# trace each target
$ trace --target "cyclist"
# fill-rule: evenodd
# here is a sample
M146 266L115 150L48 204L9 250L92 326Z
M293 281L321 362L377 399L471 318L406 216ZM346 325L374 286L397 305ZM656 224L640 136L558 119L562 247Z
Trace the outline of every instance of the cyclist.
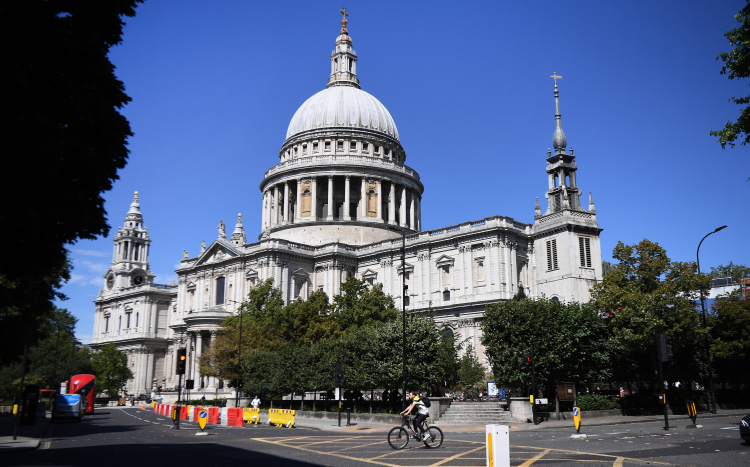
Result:
M419 396L414 391L410 391L408 398L413 402L405 410L401 412L401 415L407 415L416 407L418 410L418 414L414 421L414 430L416 432L418 428L421 433L421 440L423 441L427 439L428 435L425 431L423 425L424 420L429 417L429 410ZM420 439L419 437L415 436L415 438Z

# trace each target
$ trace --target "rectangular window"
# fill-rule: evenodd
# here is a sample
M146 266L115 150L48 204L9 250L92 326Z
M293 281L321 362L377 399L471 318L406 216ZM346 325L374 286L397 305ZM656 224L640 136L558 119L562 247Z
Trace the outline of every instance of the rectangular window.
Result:
M303 144L302 147L302 153L306 153L307 151L307 144Z
M445 267L441 267L442 281L442 286L450 285L450 277L449 266L443 266Z
M325 144L325 150L330 150L331 148L330 144L332 144L328 141L326 141Z
M139 313L136 313L135 326L137 329L139 322Z
M225 277L221 277L216 280L216 298L215 305L224 305L224 295L225 281Z
M482 260L478 260L476 264L476 273L477 281L483 281L485 280L484 273L484 265Z
M351 142L350 145L350 150L356 150L357 148L357 143L355 142Z
M127 241L123 243L124 247L123 248L123 254L122 258L126 260L128 259L128 253L129 241L128 243Z
M586 237L579 237L579 243L580 263L581 267L591 267L591 259L590 242L590 238Z
M316 151L318 150L318 144L319 143L315 142L313 144L313 150Z
M126 316L126 328L130 328L131 320L131 313L127 313Z
M547 261L548 271L557 270L558 268L557 252L556 245L556 239L553 239L546 242L547 254Z
M338 141L337 144L337 150L343 151L344 147L344 142L342 141Z
M105 333L108 332L109 328L109 316L105 317Z

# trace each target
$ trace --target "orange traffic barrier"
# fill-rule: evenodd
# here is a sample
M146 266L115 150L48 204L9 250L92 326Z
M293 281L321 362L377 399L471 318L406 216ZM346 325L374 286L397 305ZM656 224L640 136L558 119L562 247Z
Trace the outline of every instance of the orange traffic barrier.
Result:
M220 412L218 407L210 407L208 410L208 424L218 424L219 422L219 418Z
M194 407L193 410L193 416L192 420L193 422L197 422L199 418L200 409L201 410L204 408L200 407Z
M188 418L188 407L186 406L182 406L180 412L180 419L183 420L187 420Z
M241 408L227 408L227 426L243 426L242 410Z

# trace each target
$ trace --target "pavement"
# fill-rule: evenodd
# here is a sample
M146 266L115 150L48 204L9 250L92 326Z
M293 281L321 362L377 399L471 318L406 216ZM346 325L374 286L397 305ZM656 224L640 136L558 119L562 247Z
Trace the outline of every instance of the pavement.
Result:
M14 416L2 416L0 419L0 455L5 452L29 450L37 449L42 441L46 436L49 424L49 420L38 420L34 426L19 426L17 439L13 440L13 432L15 421Z

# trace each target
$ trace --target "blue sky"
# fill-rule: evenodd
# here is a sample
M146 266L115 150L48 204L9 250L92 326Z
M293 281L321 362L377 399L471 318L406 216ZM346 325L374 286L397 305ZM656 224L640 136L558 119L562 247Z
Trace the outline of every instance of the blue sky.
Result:
M744 1L518 2L340 2L150 1L141 5L124 30L123 43L109 54L132 102L123 109L135 134L129 141L130 159L112 191L105 193L111 236L72 245L73 277L63 289L70 299L60 304L79 318L78 337L88 343L93 328L94 300L112 255L112 236L122 222L136 189L151 237L151 267L159 284L172 282L183 248L195 256L202 240L214 241L220 219L231 226L240 212L250 241L258 238L261 216L260 184L264 171L278 162L278 153L293 113L309 97L326 86L342 5L350 12L348 29L359 57L357 72L363 88L386 105L396 122L409 165L418 171L425 186L422 210L425 230L498 214L533 223L535 197L545 206L545 159L554 128L553 71L564 77L559 83L563 128L577 158L579 188L593 194L602 233L602 252L606 261L618 240L632 245L645 237L664 246L672 260L694 261L697 244L705 234L726 223L730 227L705 241L700 251L703 269L730 261L750 265L748 198L750 190L750 154L745 146L724 150L708 132L737 117L740 107L727 102L730 97L750 94L747 81L728 81L715 57L730 47L723 33L736 26L734 15L744 6Z

